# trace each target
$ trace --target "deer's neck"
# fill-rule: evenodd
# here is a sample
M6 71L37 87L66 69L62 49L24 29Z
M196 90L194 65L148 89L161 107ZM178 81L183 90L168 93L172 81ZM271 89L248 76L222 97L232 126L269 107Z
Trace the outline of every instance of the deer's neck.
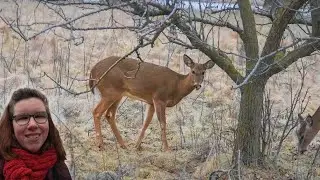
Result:
M171 97L167 103L167 106L170 107L174 106L175 105L180 102L182 98L183 98L189 94L191 93L194 88L194 86L192 82L191 76L187 75L183 75L179 74L179 79L180 79L177 83L177 85L175 91L172 92Z
M178 95L180 98L181 99L189 94L193 91L195 87L194 88L194 84L190 75L188 73L187 75L183 75L182 74L181 79L178 85Z

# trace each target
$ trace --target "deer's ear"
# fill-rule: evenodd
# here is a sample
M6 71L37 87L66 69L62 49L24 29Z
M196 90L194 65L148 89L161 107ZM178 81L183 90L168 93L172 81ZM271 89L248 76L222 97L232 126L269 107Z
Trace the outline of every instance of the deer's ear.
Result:
M313 125L313 121L311 116L309 114L306 118L306 121L309 126L312 126Z
M195 64L191 58L185 54L184 54L183 58L184 62L188 67L192 68L194 65Z
M207 70L208 69L212 68L215 64L212 60L210 60L208 61L204 64L204 66Z

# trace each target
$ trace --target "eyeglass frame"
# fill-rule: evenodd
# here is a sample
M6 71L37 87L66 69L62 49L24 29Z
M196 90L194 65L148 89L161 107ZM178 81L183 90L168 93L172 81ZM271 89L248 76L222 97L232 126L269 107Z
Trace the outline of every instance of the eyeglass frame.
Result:
M15 115L14 114L13 119L18 125L23 126L28 125L30 123L31 117L32 117L37 124L44 124L48 121L48 117L49 117L47 112L45 111L40 111L42 112L37 112L33 114L21 114ZM16 119L17 116L28 116L28 121L24 124L19 124L17 120ZM38 115L42 115L46 116L41 118L45 118L45 121L43 122L38 122L37 118L40 118L35 116L37 116ZM44 114L39 114L42 113Z

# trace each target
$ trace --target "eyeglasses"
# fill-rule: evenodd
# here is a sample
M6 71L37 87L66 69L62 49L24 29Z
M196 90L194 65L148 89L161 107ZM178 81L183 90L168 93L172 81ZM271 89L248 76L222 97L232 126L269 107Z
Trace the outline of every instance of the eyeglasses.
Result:
M30 114L21 114L13 116L13 118L17 124L22 126L25 125L29 124L31 116L32 117L33 117L36 122L37 123L39 124L43 124L47 122L48 118L48 114L45 112L38 112L32 115Z

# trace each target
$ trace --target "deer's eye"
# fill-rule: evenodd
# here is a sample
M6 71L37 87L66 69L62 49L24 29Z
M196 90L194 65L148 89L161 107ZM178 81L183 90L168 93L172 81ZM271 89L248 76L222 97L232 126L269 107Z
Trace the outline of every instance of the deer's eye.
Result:
M206 74L204 73L206 72L202 72L202 75Z
M192 71L192 74L195 74L195 71Z

